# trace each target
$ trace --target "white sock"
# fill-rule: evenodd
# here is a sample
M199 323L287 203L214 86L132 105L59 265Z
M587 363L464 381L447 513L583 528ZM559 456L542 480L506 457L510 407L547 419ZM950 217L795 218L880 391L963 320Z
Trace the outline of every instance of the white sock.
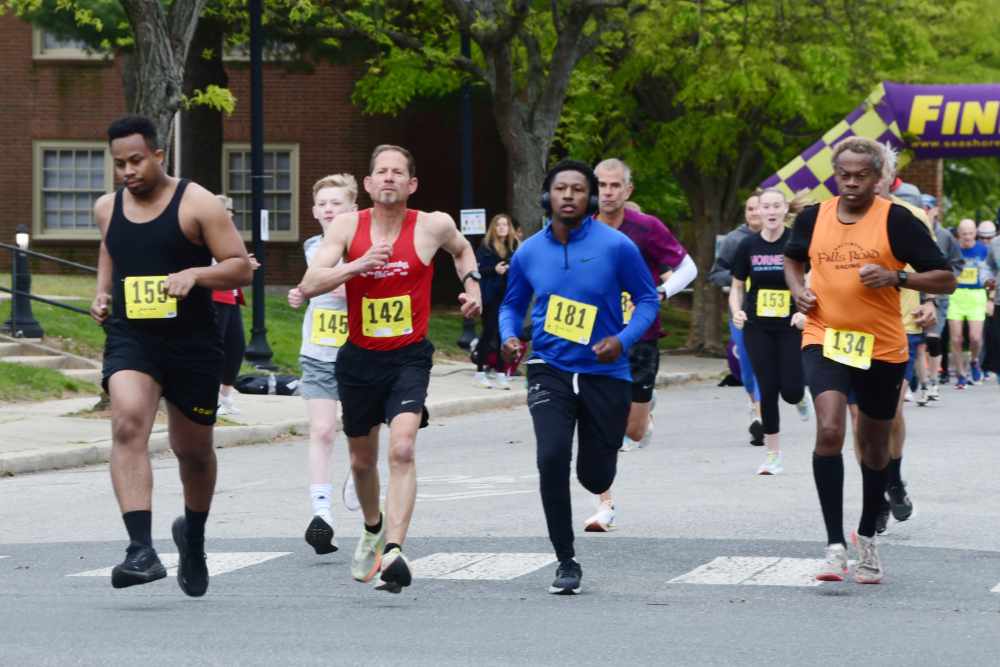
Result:
M330 516L332 492L333 492L333 485L328 483L326 484L310 484L310 493L312 504L313 514L326 517Z

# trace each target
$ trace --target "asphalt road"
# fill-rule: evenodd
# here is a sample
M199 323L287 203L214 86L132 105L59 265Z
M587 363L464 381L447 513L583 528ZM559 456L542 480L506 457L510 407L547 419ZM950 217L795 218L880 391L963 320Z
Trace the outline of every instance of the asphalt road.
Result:
M880 544L887 575L883 586L811 582L811 560L822 557L823 529L810 470L812 423L801 423L791 406L784 410L785 475L755 477L763 452L747 445L743 390L689 384L660 392L653 447L621 456L616 490L619 530L606 535L578 534L577 551L584 570L584 594L570 599L546 594L554 570L537 493L532 432L525 408L431 422L418 441L420 497L406 550L419 577L401 596L381 593L349 579L349 560L361 518L338 507L335 513L341 552L317 558L300 537L309 518L303 441L221 450L219 491L209 526L210 565L216 571L206 598L186 599L172 579L121 591L112 590L104 570L120 560L125 544L105 466L0 479L0 665L194 664L599 665L636 664L721 665L830 664L995 664L1000 647L1000 513L997 489L996 409L1000 388L986 385L960 393L946 387L943 401L926 408L906 407L910 437L903 468L917 511L909 522L893 525ZM168 566L175 550L168 537L170 520L182 509L174 461L166 456L155 460L154 539ZM860 474L849 463L845 492L848 531L860 510ZM573 505L577 524L592 510L591 498L576 486ZM338 482L347 470L341 440L333 474Z

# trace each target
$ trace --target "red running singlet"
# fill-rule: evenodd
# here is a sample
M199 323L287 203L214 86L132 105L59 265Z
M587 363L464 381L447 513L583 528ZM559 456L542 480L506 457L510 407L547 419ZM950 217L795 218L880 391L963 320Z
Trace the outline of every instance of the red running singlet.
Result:
M418 211L408 209L388 262L382 267L351 278L346 285L350 342L362 348L381 351L398 349L421 341L426 337L430 312L431 285L433 276L433 264L424 264L418 256L414 241ZM356 232L347 254L348 262L364 255L372 246L371 231L372 209L359 211Z

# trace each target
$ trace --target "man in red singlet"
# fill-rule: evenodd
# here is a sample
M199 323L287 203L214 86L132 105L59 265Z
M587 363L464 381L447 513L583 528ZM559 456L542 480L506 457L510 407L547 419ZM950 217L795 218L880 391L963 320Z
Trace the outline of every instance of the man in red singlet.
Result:
M482 307L475 253L450 216L442 212L427 213L406 208L407 199L418 189L413 157L405 148L382 144L374 149L364 186L373 201L372 209L341 214L329 225L322 242L299 287L305 297L327 292L346 282L349 330L348 341L340 350L335 373L343 411L343 427L349 443L352 470L365 522L352 562L352 577L367 583L381 570L376 589L397 593L411 583L411 573L400 548L406 536L416 497L415 440L418 429L427 424L426 397L434 348L427 338L434 256L440 248L452 254L464 290L459 296L464 318L478 317ZM377 463L380 424L390 424L390 475L384 521L379 505L379 481Z

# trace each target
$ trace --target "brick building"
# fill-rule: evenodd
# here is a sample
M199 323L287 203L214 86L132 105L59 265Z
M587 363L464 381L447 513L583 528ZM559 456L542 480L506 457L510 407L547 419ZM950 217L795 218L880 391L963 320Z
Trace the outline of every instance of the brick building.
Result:
M95 266L98 235L90 211L95 197L114 188L105 131L109 122L125 112L120 61L93 56L53 38L8 14L0 17L0 189L0 240L12 244L17 224L29 224L33 249ZM459 125L457 100L422 105L398 118L364 116L349 100L358 70L346 65L319 65L311 73L291 70L278 63L264 63L265 206L270 209L271 240L267 243L267 284L288 284L297 280L305 270L300 241L320 231L311 214L311 186L319 177L336 171L365 175L371 148L380 143L397 143L411 148L418 163L419 190L410 203L416 208L447 211L457 218L460 205ZM235 198L238 224L249 229L249 70L245 62L226 62L229 86L238 100L236 112L224 121L222 168L223 190ZM474 181L477 203L491 215L505 205L507 189L504 153L487 106L477 105L474 123ZM436 297L453 301L458 282L448 255L437 257ZM9 270L9 255L0 252L0 270ZM358 205L369 205L362 191ZM35 270L56 270L43 264Z

